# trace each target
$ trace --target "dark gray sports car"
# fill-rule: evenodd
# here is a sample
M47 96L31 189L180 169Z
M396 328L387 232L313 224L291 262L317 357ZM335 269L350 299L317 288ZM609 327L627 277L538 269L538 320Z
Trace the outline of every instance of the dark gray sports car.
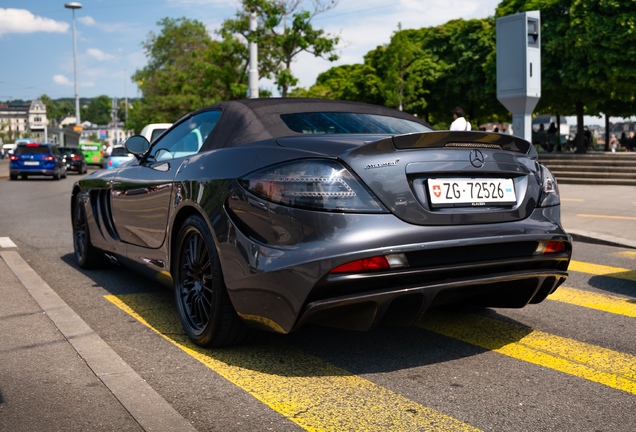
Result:
M496 133L435 131L416 117L387 108L358 103L309 99L257 99L218 103L186 115L151 145L143 136L132 136L125 145L137 160L117 169L96 172L74 184L71 203L76 261L82 268L96 267L105 257L136 269L174 288L177 307L185 330L195 343L205 346L221 346L249 341L260 328L285 334L308 322L366 331L381 322L404 325L416 323L430 307L454 304L517 308L542 301L566 280L572 242L560 224L559 192L553 175L537 161L536 149L524 139Z

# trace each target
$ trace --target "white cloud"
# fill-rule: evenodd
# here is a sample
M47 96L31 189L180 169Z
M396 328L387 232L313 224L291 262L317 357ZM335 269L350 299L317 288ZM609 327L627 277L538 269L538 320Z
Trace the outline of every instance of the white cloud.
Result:
M110 60L116 58L116 56L104 53L104 52L96 48L90 48L87 50L87 54L92 57L100 61Z
M90 16L85 16L77 18L77 22L78 21L83 24L89 26L95 25L96 23L96 21Z
M78 20L81 24L92 27L95 27L104 32L112 33L120 31L124 29L125 25L122 23L102 23L95 21L95 19L90 16L79 17Z
M96 85L92 82L81 82L80 84L79 82L79 87L93 87Z
M69 24L64 22L59 22L54 20L33 15L30 11L23 9L4 9L0 8L0 35L12 33L31 33L40 31L45 32L53 32L64 33L69 29Z
M70 86L74 84L66 77L67 76L62 75L55 75L53 78L53 80L56 84Z

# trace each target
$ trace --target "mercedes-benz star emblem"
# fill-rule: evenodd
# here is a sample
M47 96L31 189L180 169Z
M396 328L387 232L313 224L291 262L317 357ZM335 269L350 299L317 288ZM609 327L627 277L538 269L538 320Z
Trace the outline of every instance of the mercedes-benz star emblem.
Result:
M480 150L474 149L472 149L469 158L472 165L477 168L481 168L484 164L485 159L484 156Z

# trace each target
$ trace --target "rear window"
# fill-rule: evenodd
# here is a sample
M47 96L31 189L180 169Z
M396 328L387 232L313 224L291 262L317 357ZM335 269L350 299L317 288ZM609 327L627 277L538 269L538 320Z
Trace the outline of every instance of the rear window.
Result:
M128 153L128 151L124 148L114 148L112 151L111 156L124 156L124 157L128 156L132 156L132 155Z
M77 149L65 148L58 148L61 154L68 155L77 153L78 151Z
M53 154L48 146L28 146L18 145L14 151L15 154Z
M168 129L156 129L152 131L150 142L152 142L157 138L165 131Z
M282 114L281 119L294 132L305 134L399 134L430 131L431 129L417 122L387 116L368 114L337 112L313 112L307 113Z

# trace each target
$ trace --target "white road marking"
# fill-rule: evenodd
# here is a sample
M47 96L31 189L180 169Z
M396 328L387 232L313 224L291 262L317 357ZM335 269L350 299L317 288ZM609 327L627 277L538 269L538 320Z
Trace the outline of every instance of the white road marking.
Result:
M3 248L17 248L17 245L8 237L0 237L0 247Z
M79 355L134 418L145 431L180 431L197 432L185 419L148 384L59 297L16 251L0 251L0 256Z

